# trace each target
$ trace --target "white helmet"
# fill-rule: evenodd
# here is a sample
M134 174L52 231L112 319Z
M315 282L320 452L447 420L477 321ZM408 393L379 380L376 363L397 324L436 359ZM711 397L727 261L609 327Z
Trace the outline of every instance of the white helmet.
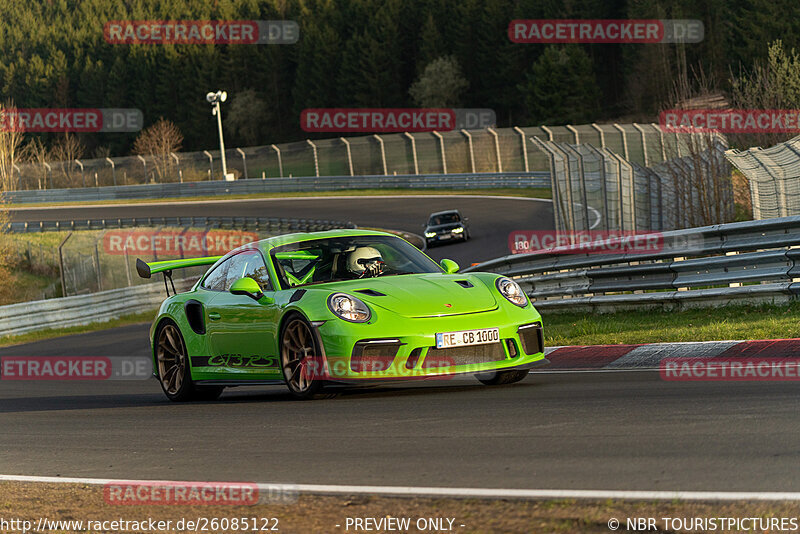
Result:
M348 254L347 261L347 268L350 272L359 276L376 276L381 274L384 270L385 264L379 251L372 247L365 246L357 248Z

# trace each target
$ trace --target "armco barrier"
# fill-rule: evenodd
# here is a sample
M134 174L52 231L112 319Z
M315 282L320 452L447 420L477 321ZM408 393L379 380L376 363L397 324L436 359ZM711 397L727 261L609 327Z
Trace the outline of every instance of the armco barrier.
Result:
M623 308L676 308L723 305L729 303L779 303L796 299L800 293L800 250L794 247L800 246L800 216L716 225L661 233L662 245L656 252L638 253L598 254L585 253L578 245L530 254L519 254L491 260L464 270L497 272L515 278L539 309L610 311ZM609 248L621 244L620 240L607 241Z
M172 183L60 189L10 191L4 195L5 200L11 203L72 202L103 201L133 199L158 199L188 197L217 196L269 193L328 191L363 189L466 189L550 187L550 176L548 172L519 172L515 173L485 173L463 174L346 176L251 179L243 180Z
M8 224L9 231L13 233L21 233L54 231L99 230L114 228L129 228L163 226L176 228L181 227L187 227L217 229L260 230L274 232L289 232L300 231L304 232L321 231L342 228L355 228L354 223L336 221L256 217L139 217L135 218L79 219L52 221L26 222L13 222Z
M69 327L107 321L126 315L155 310L165 297L165 288L163 283L154 283L144 285L112 290L86 295L65 297L31 302L0 306L0 336L16 335L48 329ZM175 280L176 286L185 285L187 281Z

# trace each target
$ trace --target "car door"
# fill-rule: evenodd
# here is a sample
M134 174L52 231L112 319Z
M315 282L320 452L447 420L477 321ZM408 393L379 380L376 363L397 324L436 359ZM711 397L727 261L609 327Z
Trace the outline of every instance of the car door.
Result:
M277 335L278 309L274 304L274 291L267 269L260 251L251 249L243 251L229 258L224 287L210 301L208 307L208 327L209 343L213 353L208 363L219 366L228 379L269 379L281 376L276 341ZM257 301L246 295L234 295L229 291L235 280L249 276L258 282L265 296Z

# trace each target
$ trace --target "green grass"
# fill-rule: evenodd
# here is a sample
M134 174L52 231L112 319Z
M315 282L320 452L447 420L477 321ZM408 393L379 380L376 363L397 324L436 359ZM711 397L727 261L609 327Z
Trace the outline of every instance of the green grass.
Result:
M543 312L543 317L546 346L618 344L728 340L750 340L800 337L800 302L784 306L765 305L761 306L731 306L681 311L677 312L649 311L633 312L629 311L606 314L569 313L553 313Z
M48 339L69 335L89 332L100 331L121 326L140 323L150 323L156 315L156 309L151 311L127 315L106 322L63 328L43 330L14 336L6 336L0 337L0 346L7 346L33 342Z
M551 199L551 188L504 188L461 190L449 190L413 188L415 189L363 189L324 191L262 193L234 195L213 196L173 197L161 199L130 199L99 201L40 203L31 203L9 204L10 209L26 207L34 208L48 206L81 205L99 205L132 204L154 202L185 202L215 200L304 197L357 196L414 195L477 195L510 196L529 198Z

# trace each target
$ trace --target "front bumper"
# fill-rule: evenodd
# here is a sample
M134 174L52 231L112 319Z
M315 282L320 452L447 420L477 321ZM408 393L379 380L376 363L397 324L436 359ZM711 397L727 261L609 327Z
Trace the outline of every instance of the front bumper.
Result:
M317 365L317 376L329 381L338 382L427 379L479 374L495 371L525 369L549 363L545 358L540 319L531 306L524 314L501 309L479 313L427 318L399 318L391 322L391 328L381 328L376 324L355 324L334 320L315 324L324 353L324 360ZM499 343L436 350L435 333L498 327L500 335ZM513 321L508 315L519 315Z

